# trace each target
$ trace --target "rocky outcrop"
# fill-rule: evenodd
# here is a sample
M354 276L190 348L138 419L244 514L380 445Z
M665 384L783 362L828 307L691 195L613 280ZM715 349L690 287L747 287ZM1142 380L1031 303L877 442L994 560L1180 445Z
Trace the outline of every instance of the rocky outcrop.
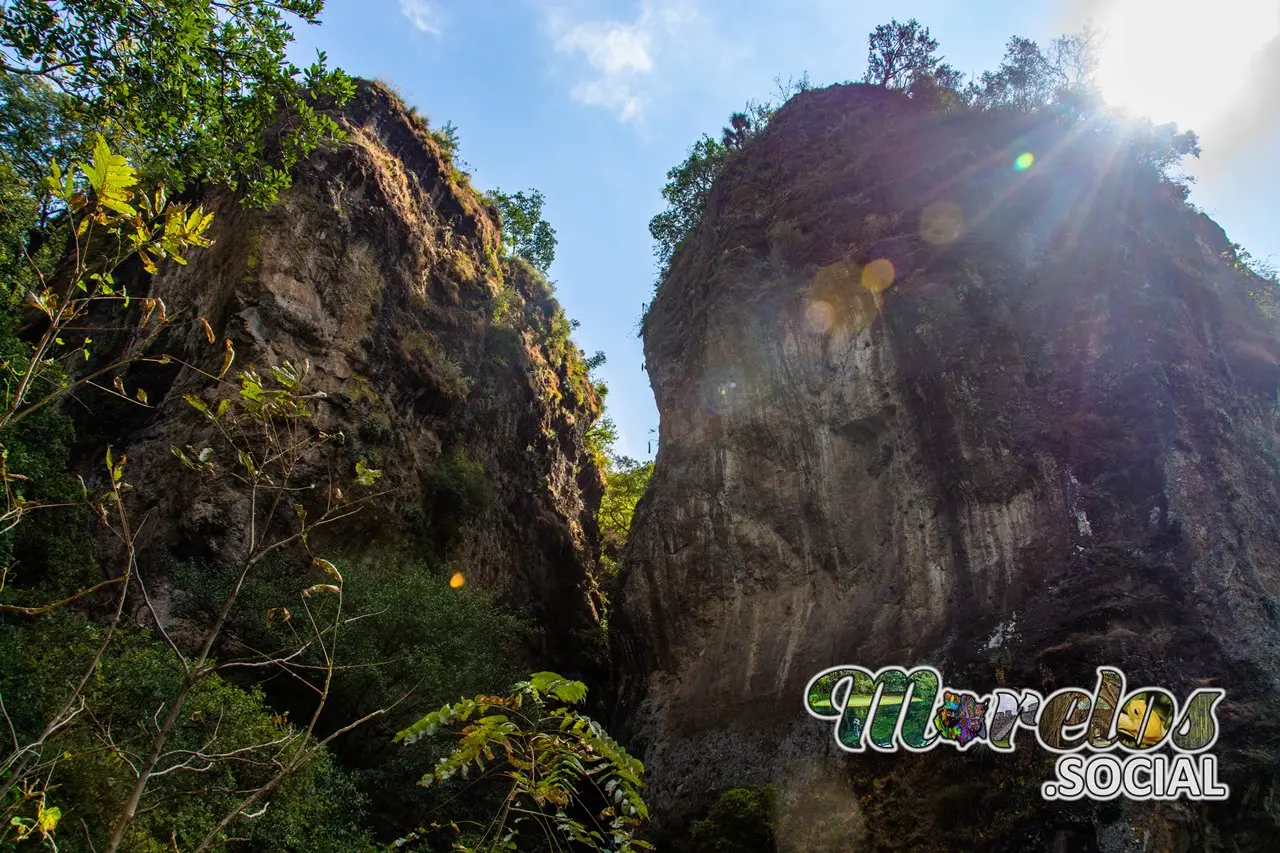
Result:
M388 493L317 545L336 558L376 565L419 558L455 563L469 583L492 589L535 614L549 641L540 658L573 670L581 661L579 634L599 635L592 570L599 544L594 515L604 481L585 445L585 433L602 408L545 278L521 261L500 261L497 218L439 147L423 121L380 85L363 83L339 117L349 141L322 147L295 171L293 186L267 211L249 210L230 197L211 198L214 243L187 267L168 266L148 291L184 313L161 347L212 373L219 372L225 338L232 342L240 368L309 363L308 390L325 395L315 402L314 428L342 437L337 455L322 461L347 481L360 459L384 473L377 489ZM182 399L187 393L210 400L227 392L193 369L149 365L127 378L126 385L147 388L154 409L129 424L116 449L129 455L139 518L148 518L145 552L225 561L241 546L244 495L209 481L195 482L170 454L170 447L214 442L207 422ZM217 345L210 347L198 318L206 318Z
M621 714L650 769L652 807L673 829L730 785L772 782L783 788L782 845L797 849L957 849L1251 849L1278 831L1273 805L1276 726L1268 704L1280 680L1280 532L1276 398L1280 345L1246 295L1251 283L1220 255L1230 248L1220 228L1183 204L1127 151L1037 117L927 112L895 92L840 85L796 96L719 177L700 225L676 255L645 322L646 359L661 415L661 443L652 484L634 519L614 624ZM836 665L933 664L950 683L986 692L1000 684L1040 689L1094 684L1097 665L1120 665L1135 683L1164 685L1181 696L1206 683L1227 688L1218 753L1235 793L1220 809L1141 803L1048 807L1038 796L1046 765L1027 747L1010 756L948 750L886 756L840 754L828 726L805 714L802 691L815 672Z

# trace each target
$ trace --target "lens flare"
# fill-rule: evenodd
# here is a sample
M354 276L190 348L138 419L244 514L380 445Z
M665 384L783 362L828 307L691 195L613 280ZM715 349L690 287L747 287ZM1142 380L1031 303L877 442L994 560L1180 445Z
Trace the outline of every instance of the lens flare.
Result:
M812 334L823 334L831 330L834 324L835 316L833 307L829 302L820 299L809 302L805 310L805 326Z
M878 294L886 290L893 284L895 273L893 265L888 259L881 258L872 261L863 268L861 274L861 282L863 287L870 292Z
M451 588L456 589L462 587L465 583L465 579L462 572L455 572L452 576L449 583Z
M959 206L952 202L940 201L926 207L922 213L920 223L921 236L926 241L935 245L945 245L958 239L963 230L963 217Z
M701 393L704 404L711 412L722 416L736 411L742 405L745 388L737 370L726 366L711 369L704 377L701 384Z
M1035 158L1031 152L1023 152L1014 160L1014 169L1018 171L1026 171L1033 165Z
M868 326L878 314L880 309L880 299L877 293L869 291L862 282L862 270L856 265L846 260L839 260L818 270L809 288L809 300L805 308L805 322L810 323L830 318L830 332L840 329L856 334Z

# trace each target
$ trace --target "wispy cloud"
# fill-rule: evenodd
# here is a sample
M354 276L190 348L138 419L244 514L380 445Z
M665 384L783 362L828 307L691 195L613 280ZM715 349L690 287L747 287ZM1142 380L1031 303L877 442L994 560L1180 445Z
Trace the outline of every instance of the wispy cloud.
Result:
M580 57L590 68L588 75L572 87L570 96L579 102L613 111L621 122L632 121L641 115L653 86L664 70L664 61L686 41L690 30L701 18L690 0L644 0L634 20L574 21L564 9L553 11L548 18L556 52Z
M402 13L418 31L438 37L442 34L443 17L435 5L427 0L400 0L400 9Z

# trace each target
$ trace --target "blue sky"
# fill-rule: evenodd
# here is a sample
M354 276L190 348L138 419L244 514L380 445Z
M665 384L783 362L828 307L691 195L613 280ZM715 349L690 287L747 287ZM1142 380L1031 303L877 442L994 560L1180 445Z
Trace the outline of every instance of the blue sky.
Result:
M581 322L575 337L588 355L602 349L609 358L599 375L609 384L608 410L621 431L620 452L648 459L658 420L636 331L642 307L651 297L655 273L647 222L662 206L664 175L702 132L717 132L731 112L772 92L775 78L807 73L817 86L859 78L865 67L867 33L877 24L916 17L931 30L950 64L971 75L997 66L1010 35L1028 36L1042 43L1091 19L1107 33L1106 75L1117 102L1200 131L1204 155L1191 169L1198 179L1191 198L1255 255L1280 261L1280 64L1280 0L1060 0L966 3L920 0L562 0L329 0L320 27L301 27L292 56L302 66L320 49L351 74L390 81L437 126L451 120L459 129L462 155L480 189L541 189L559 242L551 276L569 316Z

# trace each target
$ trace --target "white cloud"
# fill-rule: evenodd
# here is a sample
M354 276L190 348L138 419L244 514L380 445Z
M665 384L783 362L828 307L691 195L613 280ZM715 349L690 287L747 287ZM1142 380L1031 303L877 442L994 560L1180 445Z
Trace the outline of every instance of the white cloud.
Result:
M432 3L427 0L400 0L400 9L418 31L439 37L441 35L443 19L439 12Z
M663 60L684 41L689 29L699 18L697 10L686 0L643 0L639 13L633 21L588 21L570 22L568 14L562 10L551 13L550 26L557 52L581 57L591 69L590 75L572 86L571 97L584 104L601 107L614 111L620 121L627 122L639 117L647 101L647 93L663 69Z

